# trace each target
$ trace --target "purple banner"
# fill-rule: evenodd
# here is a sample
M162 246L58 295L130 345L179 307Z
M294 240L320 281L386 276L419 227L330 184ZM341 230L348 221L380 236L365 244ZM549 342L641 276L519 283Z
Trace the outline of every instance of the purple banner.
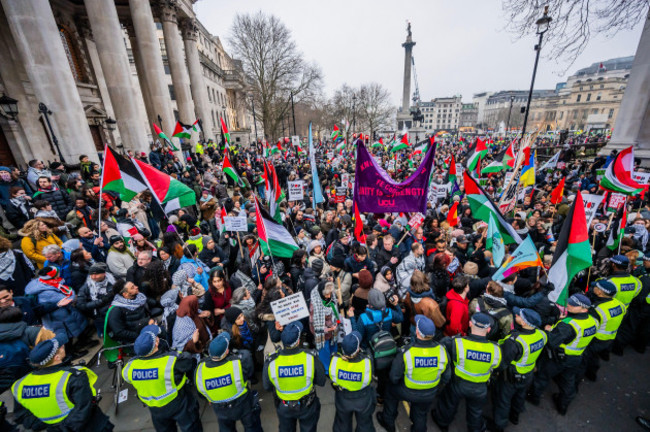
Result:
M386 171L382 169L368 152L363 142L358 142L355 174L354 199L358 206L360 212L374 213L397 212L426 212L429 182L433 165L435 150L434 146L430 147L417 170L402 183L395 182Z

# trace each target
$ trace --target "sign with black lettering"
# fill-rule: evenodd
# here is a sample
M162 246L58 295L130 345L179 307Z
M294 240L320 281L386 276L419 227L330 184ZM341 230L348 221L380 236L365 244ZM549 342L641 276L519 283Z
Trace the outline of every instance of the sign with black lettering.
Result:
M248 226L246 217L224 216L224 220L227 231L244 232L248 231Z
M303 179L298 181L288 181L288 201L298 201L304 199L304 183Z
M298 293L276 300L270 303L274 316L277 322L284 326L290 323L309 316L309 312L302 292L298 292Z

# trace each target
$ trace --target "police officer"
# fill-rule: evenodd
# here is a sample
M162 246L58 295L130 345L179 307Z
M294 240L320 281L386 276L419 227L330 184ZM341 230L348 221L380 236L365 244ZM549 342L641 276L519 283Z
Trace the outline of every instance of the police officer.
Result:
M509 420L516 425L519 421L519 414L524 411L525 400L526 394L533 380L533 371L537 361L547 341L547 334L538 328L542 325L542 320L539 314L532 309L513 307L515 318L515 328L506 338L499 342L503 356L504 372L497 377L493 390L493 403L494 423L490 429L496 432L504 430Z
M561 415L565 415L569 405L576 395L576 378L582 359L582 354L596 334L598 323L592 316L588 314L588 310L591 306L591 302L584 294L574 294L568 299L567 304L568 316L551 327L546 326L551 357L544 356L540 362L540 366L534 378L533 385L526 399L534 405L539 405L541 395L548 385L551 379L558 377L559 393L552 396L556 409Z
M98 377L87 368L75 367L62 362L66 355L64 345L67 341L66 335L58 335L51 339L40 342L30 353L30 361L36 370L15 382L11 388L15 400L14 413L15 421L28 429L39 430L46 429L56 431L62 430L77 431L112 431L114 427L97 405L95 383Z
M599 357L604 353L608 353L617 334L619 328L627 311L626 306L621 302L613 297L617 292L617 286L608 280L602 279L595 282L589 294L590 299L592 303L592 307L588 312L599 322L595 337L583 353L583 362L581 370L581 375L592 381L596 381L599 367Z
M361 336L359 332L354 331L345 336L341 344L341 352L334 355L330 361L329 374L335 391L335 403L336 413L333 426L333 432L353 432L353 415L356 415L356 432L374 432L375 430L372 419L372 414L376 404L376 394L371 382L374 370L372 360L368 354L361 349Z
M177 426L183 431L202 431L198 404L187 384L187 375L193 370L193 358L186 353L166 352L159 349L161 329L153 324L144 327L135 341L134 350L137 356L126 364L122 372L124 380L132 385L137 392L138 397L150 410L154 427L159 432L177 432Z
M627 308L633 299L638 295L641 290L642 285L639 279L628 272L628 268L630 264L628 257L624 255L617 255L610 258L612 274L607 279L617 287L617 294L613 297L623 303Z
M415 339L411 344L402 347L392 363L390 373L390 382L395 385L387 388L384 406L384 412L377 412L377 419L380 425L390 432L395 431L395 420L398 414L398 404L401 399L410 402L410 417L413 424L411 430L415 432L423 432L427 430L427 413L430 409L439 388L447 383L451 377L448 354L445 348L434 340L436 328L432 320L423 315L415 315Z
M625 347L631 344L636 351L640 353L644 353L650 339L650 276L648 272L650 269L650 252L642 256L642 265L636 267L634 274L641 281L642 285L641 291L630 304L611 349L612 353L618 355L622 355Z
M254 365L249 352L231 353L228 348L230 339L229 333L224 332L210 342L209 350L210 358L205 359L198 364L195 374L196 389L211 403L218 420L220 432L236 432L236 421L241 421L246 432L262 432L259 404L254 400L254 393L250 388L248 380L254 375Z
M316 352L299 348L301 334L303 327L300 322L292 322L283 329L281 337L284 348L273 354L266 359L263 371L263 385L265 390L273 391L279 422L279 432L292 432L296 430L296 424L299 420L301 432L309 432L316 431L319 418L321 405L313 385L324 386L326 377L323 365L320 361Z
M487 384L493 371L501 365L501 351L497 345L487 340L487 335L491 328L492 322L489 316L480 312L474 314L470 320L470 335L463 337L444 338L441 343L450 354L454 367L454 372L450 383L443 391L435 409L432 413L433 420L442 431L447 431L456 414L459 402L464 397L466 404L467 429L472 430L484 430L485 426L482 411L488 395L488 388Z

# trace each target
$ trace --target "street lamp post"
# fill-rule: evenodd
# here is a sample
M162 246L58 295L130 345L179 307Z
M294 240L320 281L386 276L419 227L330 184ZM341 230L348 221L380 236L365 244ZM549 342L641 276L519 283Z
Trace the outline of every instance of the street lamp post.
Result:
M515 97L511 95L510 98L510 102L509 111L507 119L505 134L505 135L507 139L507 134L509 130L511 116L513 105L513 104Z
M49 117L52 113L46 106L42 101L39 105L38 113L43 114L51 136L54 145L58 153L61 162L65 164L65 160L61 152L57 138L53 131Z
M545 6L544 15L536 21L537 29L537 34L539 35L539 39L538 43L535 47L536 55L531 83L523 122L521 138L523 140L526 130L530 106L532 99L533 91L536 75L541 48L544 33L548 30L552 18L548 16L548 6Z

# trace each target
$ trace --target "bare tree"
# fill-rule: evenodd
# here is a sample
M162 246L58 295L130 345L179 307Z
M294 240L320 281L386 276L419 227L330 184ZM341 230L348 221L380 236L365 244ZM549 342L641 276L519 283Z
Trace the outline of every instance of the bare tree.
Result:
M268 139L273 140L277 138L282 120L291 111L290 98L292 93L295 101L299 103L314 98L322 86L322 74L318 65L307 63L298 49L288 28L275 15L268 15L260 11L254 14L236 14L229 40L233 48L233 54L243 61L244 71L252 80L252 92L259 115Z
M515 34L519 38L535 33L536 27L535 23L543 14L544 7L549 6L549 14L553 19L550 27L544 38L548 47L543 52L547 58L567 61L567 68L571 66L577 57L582 53L592 36L603 34L610 37L622 30L628 30L633 28L640 22L646 18L650 4L650 0L534 0L527 1L516 0L503 0L502 8L508 17L507 30Z
M395 111L395 107L390 104L390 92L380 84L376 83L370 83L368 84L363 84L358 91L359 99L357 103L364 130L368 132L371 138L373 137L375 132L383 127L389 126L392 120L392 116Z

